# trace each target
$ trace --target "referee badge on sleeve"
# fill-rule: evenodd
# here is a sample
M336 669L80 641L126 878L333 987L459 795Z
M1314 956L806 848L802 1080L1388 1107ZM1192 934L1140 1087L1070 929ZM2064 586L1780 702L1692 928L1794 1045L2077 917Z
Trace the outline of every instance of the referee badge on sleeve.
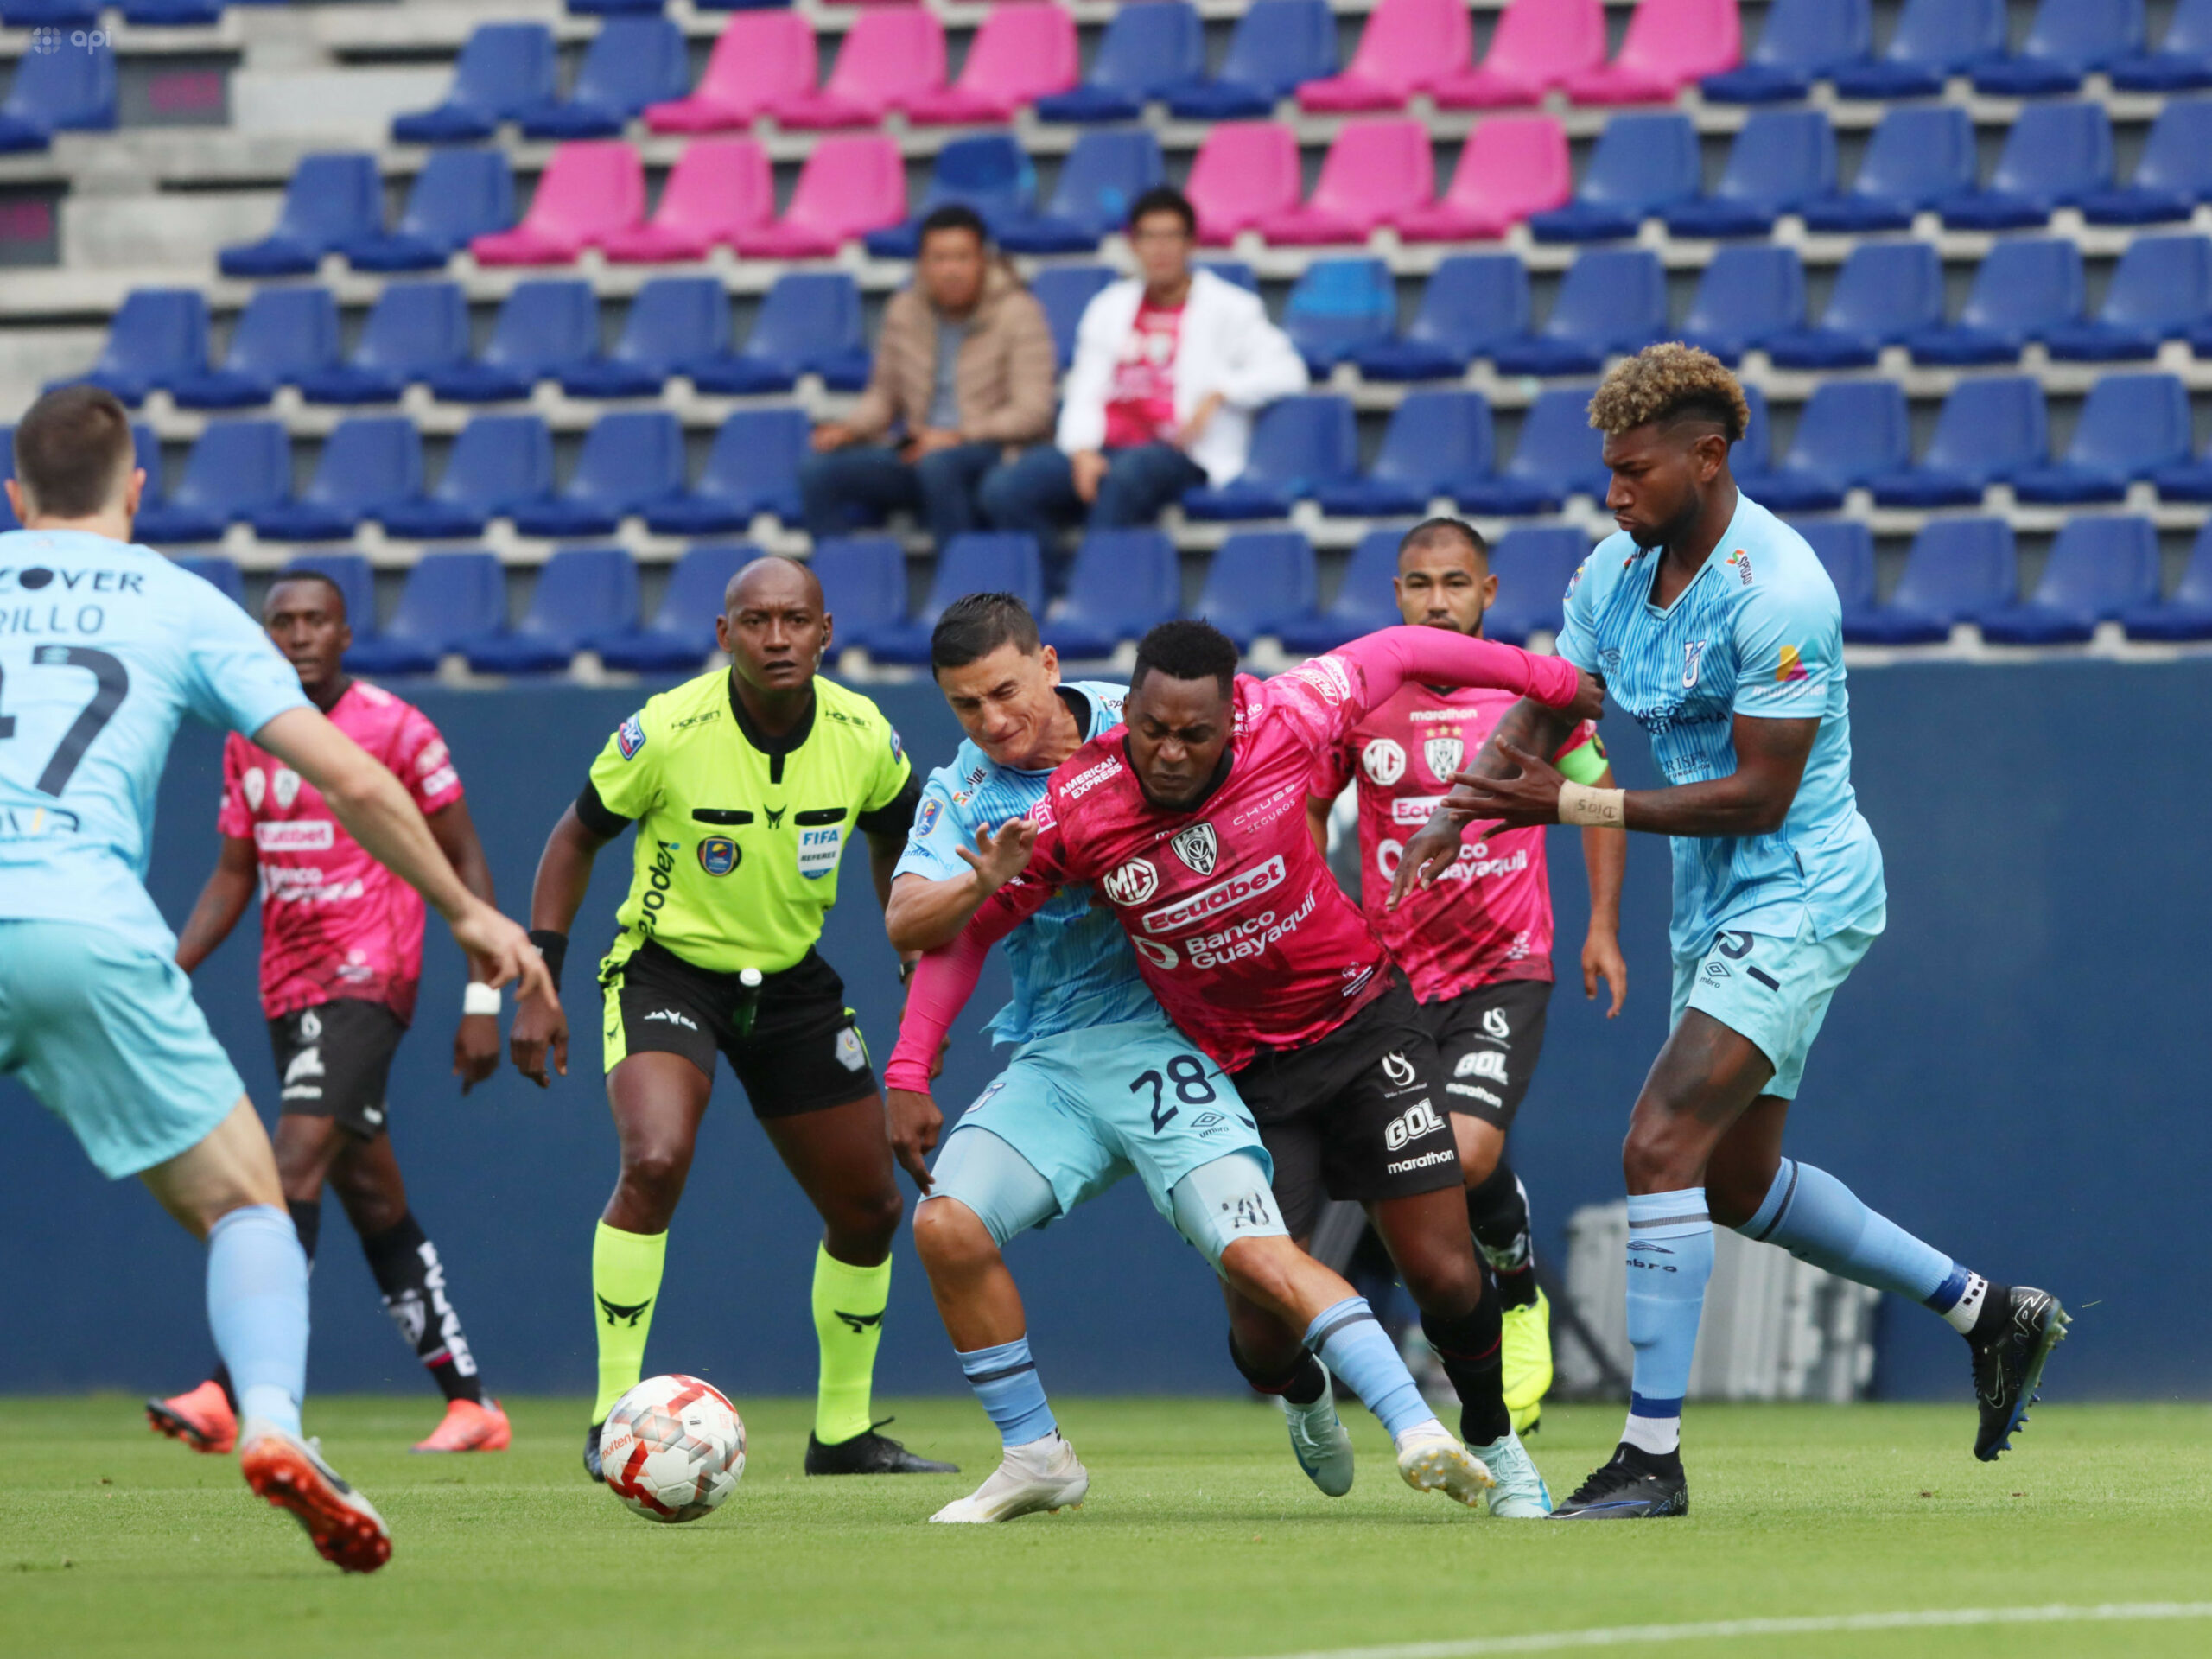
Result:
M839 1032L836 1040L835 1053L837 1061L849 1071L858 1072L864 1069L868 1062L865 1046L856 1027L849 1026Z
M626 761L631 760L645 747L646 741L639 716L634 715L624 721L618 729L615 738L619 752Z

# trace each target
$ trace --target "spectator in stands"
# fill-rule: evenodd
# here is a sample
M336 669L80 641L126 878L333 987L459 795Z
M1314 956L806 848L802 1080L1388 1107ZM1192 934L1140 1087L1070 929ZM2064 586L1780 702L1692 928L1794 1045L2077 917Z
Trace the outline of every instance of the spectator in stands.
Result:
M846 533L861 512L871 517L899 506L918 509L938 543L978 527L977 493L984 476L1024 447L1049 442L1055 398L1055 348L1043 310L1006 262L995 257L982 218L965 206L947 205L929 214L920 227L915 283L888 303L868 385L846 420L817 425L798 477L807 527L815 537ZM894 427L903 428L903 442L885 442Z
M1159 187L1140 194L1128 215L1129 238L1142 274L1103 289L1084 310L1053 448L1037 448L994 471L982 486L983 512L999 530L1027 531L1046 542L1059 525L1080 518L1092 529L1147 524L1192 486L1227 484L1245 467L1253 417L1267 403L1306 390L1308 378L1300 354L1251 292L1191 264L1197 220L1190 201L1173 188Z

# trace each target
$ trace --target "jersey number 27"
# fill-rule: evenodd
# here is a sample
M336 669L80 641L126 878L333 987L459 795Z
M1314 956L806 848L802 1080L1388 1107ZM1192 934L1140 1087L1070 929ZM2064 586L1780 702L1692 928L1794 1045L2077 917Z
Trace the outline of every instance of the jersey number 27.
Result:
M36 781L35 787L41 793L59 798L91 745L126 697L130 683L124 663L109 652L85 646L49 645L35 647L32 658L33 665L80 668L90 671L95 677L95 694L65 733ZM0 741L11 740L16 733L16 717L0 712ZM4 706L4 671L0 669L0 708Z

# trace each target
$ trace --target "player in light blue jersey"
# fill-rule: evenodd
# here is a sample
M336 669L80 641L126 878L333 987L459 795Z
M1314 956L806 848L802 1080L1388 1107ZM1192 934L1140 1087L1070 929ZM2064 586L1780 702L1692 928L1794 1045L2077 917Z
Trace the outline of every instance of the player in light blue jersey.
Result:
M2068 1319L2045 1291L1992 1283L1873 1212L1831 1174L1781 1154L1785 1116L1831 998L1884 928L1881 852L1854 802L1839 599L1804 539L1737 488L1727 460L1748 419L1741 387L1710 354L1673 344L1650 347L1609 373L1590 405L1612 478L1606 502L1621 530L1594 549L1569 587L1560 654L1604 679L1613 699L1646 729L1668 787L1651 791L1595 790L1568 782L1543 760L1567 730L1553 713L1525 700L1510 712L1443 809L1406 852L1398 891L1456 847L1464 823L1613 824L1673 836L1674 1027L1637 1101L1624 1154L1630 1205L1628 1325L1636 1355L1630 1413L1617 1454L1558 1510L1561 1517L1642 1518L1687 1512L1678 1428L1713 1254L1713 1220L1852 1280L1923 1301L1967 1338L1980 1413L1975 1455L1992 1460L2009 1446Z
M444 915L484 981L550 990L527 936L462 887L401 784L307 702L296 671L251 618L209 584L130 539L143 485L126 411L108 391L77 385L43 397L17 424L9 499L26 529L0 536L0 1065L69 1125L97 1166L111 1179L136 1174L181 1224L208 1243L207 1314L240 1402L239 1459L250 1487L298 1519L321 1555L349 1571L372 1571L390 1556L390 1539L375 1509L334 1473L300 1433L308 1331L307 1264L287 1210L269 1138L173 960L177 943L143 887L157 786L179 720L186 712L250 736L319 788L346 829Z

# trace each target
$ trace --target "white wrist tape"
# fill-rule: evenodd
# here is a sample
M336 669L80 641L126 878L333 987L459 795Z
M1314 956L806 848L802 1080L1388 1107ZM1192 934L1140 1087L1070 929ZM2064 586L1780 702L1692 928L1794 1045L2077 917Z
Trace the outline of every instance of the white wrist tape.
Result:
M1559 822L1563 824L1586 827L1624 828L1624 788L1596 789L1569 781L1562 783L1559 800Z
M498 988L488 984L471 982L466 988L464 996L464 1015L499 1015L502 1009L501 992Z

